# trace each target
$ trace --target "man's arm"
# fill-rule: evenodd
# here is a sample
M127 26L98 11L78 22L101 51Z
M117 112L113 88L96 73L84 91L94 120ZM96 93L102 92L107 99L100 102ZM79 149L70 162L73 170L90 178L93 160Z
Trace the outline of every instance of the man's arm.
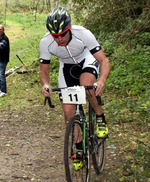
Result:
M41 90L44 96L49 97L51 93L51 88L49 84L50 80L49 73L49 65L51 64L44 64L40 63L40 73L39 74L41 83L43 86ZM45 86L48 86L49 88L49 93L45 90Z
M105 55L103 51L104 50L101 50L92 55L96 58L95 59L100 63L100 75L98 80L97 83L98 86L96 90L96 96L99 95L101 95L103 92L105 88L105 84L110 72L110 63L106 56Z

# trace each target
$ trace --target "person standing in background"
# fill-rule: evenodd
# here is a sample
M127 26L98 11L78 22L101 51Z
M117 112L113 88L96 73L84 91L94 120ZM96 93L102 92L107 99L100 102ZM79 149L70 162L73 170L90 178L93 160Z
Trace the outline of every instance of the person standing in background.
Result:
M5 72L7 64L9 61L9 52L10 54L9 40L7 36L5 35L4 30L4 26L2 25L0 25L0 97L2 97L6 95L7 95L7 90L6 79Z

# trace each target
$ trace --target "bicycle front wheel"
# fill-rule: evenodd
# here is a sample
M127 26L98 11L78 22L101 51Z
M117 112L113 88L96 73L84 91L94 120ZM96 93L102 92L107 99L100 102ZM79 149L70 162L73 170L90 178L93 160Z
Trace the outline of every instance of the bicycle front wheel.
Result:
M90 158L89 149L88 140L85 133L86 133L84 126L80 122L80 115L74 115L69 121L68 125L67 123L65 138L64 149L64 158L65 168L66 178L67 182L90 182ZM82 147L83 154L81 158L82 162L82 166L78 169L77 170L74 166L74 156L75 156L77 151L75 143L81 142L79 141L83 141Z

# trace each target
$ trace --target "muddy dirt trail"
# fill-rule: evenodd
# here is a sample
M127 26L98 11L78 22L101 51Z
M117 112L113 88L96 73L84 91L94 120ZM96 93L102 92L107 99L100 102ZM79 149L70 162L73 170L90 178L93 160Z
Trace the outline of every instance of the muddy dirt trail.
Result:
M39 182L61 182L65 181L65 177L63 159L63 148L65 128L62 111L55 110L51 110L47 107L43 110L43 105L39 105L31 108L20 111L13 109L8 109L10 108L0 110L0 176L0 182L21 182L23 181L28 182L32 181ZM116 168L119 168L121 164L121 155L117 149L116 144L110 143L107 149L107 154L106 165L104 170L101 175L97 176L94 171L92 166L91 176L92 174L91 182L115 182L119 181L119 176L117 181L118 172ZM54 120L56 115L59 116L59 120ZM48 115L52 115L52 117L48 117ZM113 135L113 131L110 135Z

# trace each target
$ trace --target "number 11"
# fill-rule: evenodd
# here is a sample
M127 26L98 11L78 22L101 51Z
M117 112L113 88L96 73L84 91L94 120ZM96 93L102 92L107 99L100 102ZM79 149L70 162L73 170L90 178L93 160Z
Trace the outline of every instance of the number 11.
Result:
M71 103L73 100L73 96L75 97L75 101L77 102L78 101L78 97L77 94L73 95L72 97L72 94L67 95L71 98L70 99Z

